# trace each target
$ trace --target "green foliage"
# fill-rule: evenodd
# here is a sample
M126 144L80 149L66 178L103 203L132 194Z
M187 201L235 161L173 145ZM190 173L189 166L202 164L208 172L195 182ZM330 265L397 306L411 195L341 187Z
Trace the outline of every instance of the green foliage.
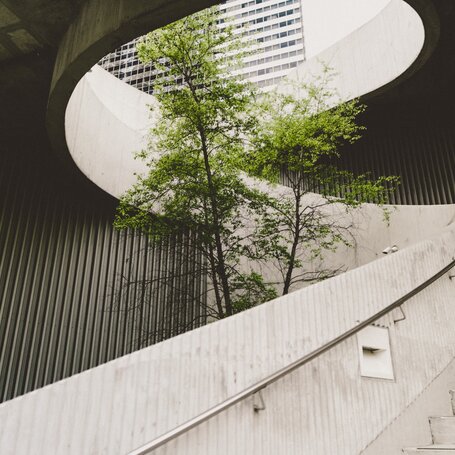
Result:
M234 314L248 309L272 299L278 296L276 289L265 281L263 276L255 271L248 274L237 274L231 282L231 288L235 296L233 302Z
M334 74L325 66L320 78L312 83L292 87L292 94L272 93L265 97L259 105L258 116L263 119L255 137L247 160L249 174L276 184L282 178L291 189L289 196L273 206L265 223L261 227L261 234L264 242L271 241L274 246L274 256L279 263L283 279L283 294L288 293L292 284L332 276L332 272L323 273L319 270L312 274L299 271L303 263L303 258L310 259L321 256L326 251L334 251L340 243L350 247L353 226L343 215L365 202L375 202L381 205L387 202L389 194L399 182L396 176L382 176L374 180L367 175L355 175L349 171L338 169L336 165L342 145L356 143L365 128L358 124L357 118L366 109L357 99L343 103L334 91L329 88ZM311 196L312 193L319 193L320 197Z
M261 252L251 249L256 224L260 224L261 209L268 198L266 194L246 184L241 172L245 160L246 136L257 128L257 120L251 104L256 95L253 87L227 71L237 68L242 43L235 37L232 27L227 26L222 29L216 24L216 10L212 9L186 18L148 35L145 41L138 46L140 58L144 61L151 61L162 72L155 87L155 95L158 101L160 118L151 135L153 139L148 150L141 154L150 169L121 200L115 224L119 228L139 228L155 238L165 237L183 228L189 228L198 233L196 247L201 251L207 266L206 270L211 282L217 310L217 317L221 318L275 296L273 287L266 284L259 274L248 268L248 259L260 260ZM239 261L246 259L246 272L241 272L238 267Z
M232 26L218 27L216 10L210 9L176 22L150 34L137 46L142 62L152 62L159 72L154 89L158 105L158 121L152 130L149 147L139 154L148 166L148 171L121 199L115 223L118 229L139 228L153 238L162 239L188 228L197 234L194 246L203 256L202 272L208 275L211 285L209 291L214 301L209 308L213 317L222 318L261 303L277 296L276 283L269 283L260 272L263 263L272 264L281 272L282 295L288 293L292 286L302 282L319 280L334 275L338 270L305 270L306 262L334 250L341 244L350 245L353 225L341 216L366 201L386 202L389 189L398 183L396 178L388 176L373 180L366 175L356 176L335 166L341 145L358 141L364 128L357 124L357 117L366 109L356 99L342 104L330 87L332 74L326 69L319 81L292 89L298 96L277 93L259 97L252 86L234 75L246 44L237 39ZM275 184L283 177L290 190L273 198L269 185L266 191L247 181L246 174Z

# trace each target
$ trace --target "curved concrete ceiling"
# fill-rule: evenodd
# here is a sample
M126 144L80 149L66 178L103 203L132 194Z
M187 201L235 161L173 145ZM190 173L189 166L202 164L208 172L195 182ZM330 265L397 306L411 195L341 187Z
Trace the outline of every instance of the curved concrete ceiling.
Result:
M69 102L65 117L67 142L71 156L85 176L111 195L118 197L135 182L134 172L142 172L143 166L133 159L133 152L140 150L144 146L147 127L151 123L147 107L153 98L121 82L98 67L94 68L80 81ZM409 77L424 60L422 54L429 55L436 41L432 35L426 37L420 15L403 0L392 0L375 18L318 56L306 62L296 71L293 77L304 78L312 77L321 70L320 60L326 62L337 71L336 87L344 99L374 93L386 91L387 87L396 85L402 78ZM60 150L68 150L63 147L59 124L51 124L51 132L58 135L52 139L58 144ZM52 104L56 94L51 92L49 118L64 114L51 108L64 106ZM64 68L54 74L54 87L59 84L59 78L64 78ZM431 18L435 11L427 10L427 16Z
M74 88L87 71L105 55L124 43L144 34L204 8L216 4L218 0L195 0L190 2L186 0L88 0L83 6L75 20L68 29L62 40L57 54L49 96L46 120L48 130L53 147L68 166L74 167L66 144L64 122L66 108Z
M0 0L0 63L12 58L33 53L39 53L44 47L57 48L61 37L81 7L83 0L41 0L32 2L25 0Z
M375 96L378 92L386 92L393 86L402 82L418 69L416 62L425 47L434 47L434 42L426 38L424 26L419 14L407 3L401 0L391 0L375 17L349 35L312 58L303 63L289 74L288 78L292 80L311 82L316 76L321 74L321 68L326 65L333 70L333 79L330 84L336 89L340 99L346 100L361 97L364 101Z

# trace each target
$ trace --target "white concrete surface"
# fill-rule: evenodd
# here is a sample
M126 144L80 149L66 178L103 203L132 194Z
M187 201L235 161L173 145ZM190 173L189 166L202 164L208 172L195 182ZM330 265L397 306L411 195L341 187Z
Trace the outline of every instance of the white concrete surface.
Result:
M316 348L373 314L414 288L450 262L454 256L455 228L453 224L442 236L423 242L342 275L218 322L150 347L0 405L0 451L2 455L35 454L124 454L207 409ZM359 453L408 407L455 357L454 311L455 283L446 275L403 306L407 319L395 324L393 315L383 318L381 324L389 328L396 381L361 378L356 339L352 338L305 367L267 388L263 393L267 409L259 413L253 411L251 399L239 404L160 449L155 453L207 455L240 454L256 455L297 454L328 455L336 447L337 455L350 455Z
M362 26L376 15L392 0L305 0L302 3L302 13L305 36L305 54L308 59L318 54Z
M432 444L432 433L430 430L429 420L430 416L452 416L451 419L455 419L453 416L450 401L449 391L455 389L455 359L441 373L398 417L388 426L384 430L366 449L360 453L363 455L403 455L402 449L406 447L428 446ZM451 440L454 441L455 433L452 425L452 436Z
M316 56L309 59L289 74L287 79L299 81L310 82L321 73L322 64L328 65L336 74L333 85L337 90L341 99L346 100L365 95L398 79L411 65L418 57L426 39L422 21L416 11L409 5L401 0L391 0L379 13L378 15L346 37Z
M96 65L85 75L77 85L66 110L66 120L65 124L67 143L76 164L87 177L108 193L118 197L134 184L136 180L135 173L145 172L146 168L143 162L134 158L134 153L142 150L147 144L148 131L153 123L152 113L149 106L155 103L154 98L124 83Z

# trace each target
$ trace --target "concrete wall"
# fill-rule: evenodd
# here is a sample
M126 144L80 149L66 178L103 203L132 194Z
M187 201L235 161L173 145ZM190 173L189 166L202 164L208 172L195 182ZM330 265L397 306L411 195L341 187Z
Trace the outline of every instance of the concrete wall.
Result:
M390 213L390 222L385 221L383 209L373 204L366 204L353 213L352 219L355 226L353 248L341 248L328 258L339 264L344 264L350 269L366 264L383 256L382 251L388 246L396 245L401 250L417 243L422 240L439 234L448 226L455 221L455 205L433 206L386 206Z
M81 80L73 93L65 113L65 126L67 143L76 164L84 174L106 192L118 198L136 182L135 173L145 172L147 168L142 161L134 159L134 153L146 148L148 131L153 123L150 107L157 103L154 98L122 82L101 68L96 64Z
M438 416L452 416L453 412L451 404L451 397L448 391L455 390L455 361L452 361L441 373L392 423L369 445L362 451L362 455L402 455L402 449L406 447L427 446L433 444L429 422L429 417Z
M0 452L6 455L31 452L35 454L125 453L198 414L325 343L408 292L452 260L455 231L453 224L444 234L334 278L224 320L187 333L14 400L0 406ZM386 316L380 323L390 330L395 381L360 378L357 342L354 337L316 360L263 391L267 410L257 413L253 411L251 400L246 400L155 452L173 454L298 454L302 453L352 455L360 452L373 440L445 369L455 356L454 311L455 284L446 275L404 305L406 320L394 323L402 313Z
M408 4L400 0L392 0L378 15L346 37L314 57L305 62L288 75L288 79L308 82L321 73L321 64L325 64L332 68L336 74L333 85L337 90L341 99L351 99L371 93L380 88L385 91L392 81L403 81L400 77L410 68L420 55L426 39L423 22L417 12Z
M376 16L380 10L386 6L391 0L349 0L345 2L337 2L335 3L330 0L320 0L317 2L302 2L302 11L303 21L305 25L305 54L307 59L317 55L321 52L362 26L372 18Z

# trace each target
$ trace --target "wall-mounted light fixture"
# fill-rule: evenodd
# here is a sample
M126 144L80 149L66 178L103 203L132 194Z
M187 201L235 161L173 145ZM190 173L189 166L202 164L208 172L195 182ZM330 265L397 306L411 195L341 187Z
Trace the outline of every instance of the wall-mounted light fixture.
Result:
M396 245L392 245L385 248L382 252L384 254L391 254L397 252L399 250L397 246Z
M360 363L360 373L362 377L393 380L394 376L390 345L389 332L387 328L372 326L368 326L357 334L357 339Z

